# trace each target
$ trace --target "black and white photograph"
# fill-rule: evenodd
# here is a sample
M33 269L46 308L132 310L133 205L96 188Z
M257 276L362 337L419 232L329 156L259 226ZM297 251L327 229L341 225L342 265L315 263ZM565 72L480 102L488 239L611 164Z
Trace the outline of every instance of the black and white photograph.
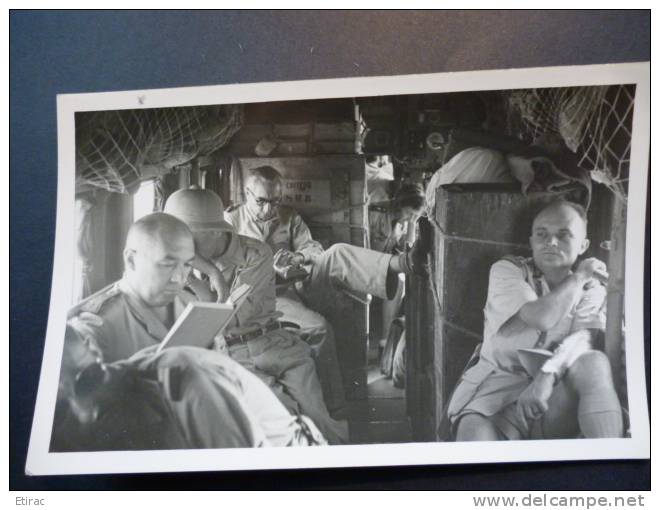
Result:
M58 210L53 286L47 338L26 470L35 474L57 474L496 462L647 457L650 451L641 313L643 269L634 256L643 251L649 144L649 65L623 65L480 72L63 95L58 97Z

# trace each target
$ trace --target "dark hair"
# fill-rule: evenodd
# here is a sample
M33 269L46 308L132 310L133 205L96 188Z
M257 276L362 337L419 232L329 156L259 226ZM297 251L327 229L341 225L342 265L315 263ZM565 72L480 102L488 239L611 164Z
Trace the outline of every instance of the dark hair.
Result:
M406 183L408 184L403 184L395 194L394 199L395 204L397 208L410 207L416 210L420 209L423 207L425 200L425 195L423 187L419 184L415 183Z

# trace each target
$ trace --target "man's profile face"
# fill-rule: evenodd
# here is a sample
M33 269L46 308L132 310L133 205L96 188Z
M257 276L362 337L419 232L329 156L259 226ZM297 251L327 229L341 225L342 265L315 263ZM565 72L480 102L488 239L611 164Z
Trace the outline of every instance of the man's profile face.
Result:
M538 214L533 223L530 243L533 253L534 262L541 271L556 269L570 269L580 255L585 252L590 243L586 237L586 225L575 209L562 205L545 209Z
M250 180L246 187L246 203L249 210L254 217L261 221L266 221L274 217L277 213L277 209L281 201L281 185L279 181L268 181L256 178Z
M176 233L167 235L156 236L151 242L143 242L139 247L127 254L127 270L133 273L133 289L147 305L153 307L164 306L172 302L177 294L183 289L191 268L190 264L195 255L193 239L189 234Z

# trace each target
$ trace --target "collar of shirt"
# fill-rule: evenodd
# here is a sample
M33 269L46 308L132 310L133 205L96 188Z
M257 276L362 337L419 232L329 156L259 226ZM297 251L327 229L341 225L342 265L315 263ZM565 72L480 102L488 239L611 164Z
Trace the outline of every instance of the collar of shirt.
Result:
M537 295L539 298L551 292L542 272L538 269L534 263L533 258L524 258L523 263L525 266L525 279Z
M154 312L144 302L133 290L124 278L117 283L133 315L139 322L143 324L145 328L151 336L161 340L167 335L168 329ZM174 307L174 313L175 317L179 315L180 310L177 310L177 303L175 302L169 305ZM175 300L179 299L185 303L185 298L177 296Z

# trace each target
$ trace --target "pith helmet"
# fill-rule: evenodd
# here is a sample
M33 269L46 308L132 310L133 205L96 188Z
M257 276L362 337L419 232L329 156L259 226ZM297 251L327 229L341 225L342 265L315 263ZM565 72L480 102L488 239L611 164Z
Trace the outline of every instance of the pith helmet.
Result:
M221 199L217 194L210 190L202 189L197 186L192 186L186 189L182 189L177 191L170 196L165 204L163 212L176 217L188 225L191 230L213 230L233 232L235 231L231 224L224 220L224 207Z

